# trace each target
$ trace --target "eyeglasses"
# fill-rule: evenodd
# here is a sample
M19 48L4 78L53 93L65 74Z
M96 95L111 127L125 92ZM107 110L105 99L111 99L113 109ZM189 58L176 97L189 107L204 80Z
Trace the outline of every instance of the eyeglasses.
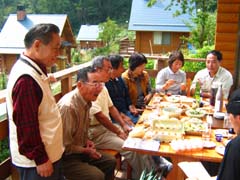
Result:
M84 84L86 84L90 86L93 86L97 88L98 87L102 87L106 84L102 82L84 82Z

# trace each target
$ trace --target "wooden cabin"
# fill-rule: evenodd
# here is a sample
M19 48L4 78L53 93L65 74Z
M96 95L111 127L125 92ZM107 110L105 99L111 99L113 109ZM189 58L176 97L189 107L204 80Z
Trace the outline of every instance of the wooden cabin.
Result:
M92 49L102 47L104 46L104 43L100 40L98 38L100 30L98 25L81 25L79 32L77 36L77 39L80 49Z
M132 6L128 29L136 32L135 47L135 51L147 54L164 54L173 50L177 50L183 46L186 46L186 43L180 38L184 36L188 38L190 30L185 24L184 21L189 21L191 15L187 14L176 17L173 17L173 13L181 7L177 6L173 6L170 11L165 9L169 3L168 1L158 1L151 7L147 7L147 0L132 0Z
M62 39L62 44L60 52L60 57L64 57L65 63L71 63L71 48L76 47L76 43L75 39L70 23L66 14L26 14L26 13L23 7L19 7L17 14L10 14L5 23L0 34L0 53L1 65L0 69L8 74L10 71L12 66L15 62L19 56L25 49L24 43L24 39L25 35L28 31L31 28L35 25L41 23L51 23L55 24L59 27L60 31L60 35ZM60 58L58 63L62 63L62 58Z

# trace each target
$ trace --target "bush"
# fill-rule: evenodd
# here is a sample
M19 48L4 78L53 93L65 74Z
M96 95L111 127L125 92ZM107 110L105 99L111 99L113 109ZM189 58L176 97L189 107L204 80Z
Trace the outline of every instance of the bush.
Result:
M188 72L198 72L200 70L205 68L206 67L205 62L194 62L189 61L185 62L183 67L182 68L183 71Z
M9 147L8 142L8 138L5 139L1 141L0 142L0 164L2 162L10 156Z
M6 89L7 81L7 77L6 73L0 73L0 90Z

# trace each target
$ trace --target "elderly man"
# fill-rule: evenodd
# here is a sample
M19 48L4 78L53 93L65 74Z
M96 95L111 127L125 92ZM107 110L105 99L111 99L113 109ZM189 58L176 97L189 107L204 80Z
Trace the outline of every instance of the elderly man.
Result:
M199 71L195 76L192 82L192 84L190 88L191 90L191 94L193 95L195 91L196 83L198 82L200 83L202 94L201 92L202 97L206 97L207 98L211 97L211 92L210 94L211 87L213 83L221 83L223 88L224 96L225 99L227 99L229 94L230 89L233 83L233 79L231 73L227 70L225 68L221 67L222 56L221 52L216 50L212 50L207 54L206 61L206 68Z
M122 118L119 112L113 104L109 95L106 87L104 87L102 91L99 95L95 102L94 101L90 111L91 119L90 127L89 132L91 140L95 142L97 148L102 149L113 149L119 151L124 158L128 161L133 169L132 174L132 179L139 179L141 174L144 169L150 169L156 165L153 160L151 156L139 154L134 152L124 151L123 152L122 148L124 141L127 137L128 133L131 129ZM108 58L100 56L93 59L93 67L95 71L101 75L101 79L104 83L108 81L112 72L112 67L110 62ZM164 168L169 172L172 168L172 164L168 162L163 158L159 159L159 157L156 161L160 161L161 165L165 165ZM112 123L110 116L114 118L114 120L120 124L121 128L115 124Z
M82 69L78 72L77 81L77 87L72 91L65 95L59 100L58 104L63 121L63 137L65 148L65 152L63 158L64 175L65 175L67 179L76 180L94 180L92 179L104 180L104 179L108 180L112 179L116 163L115 158L111 156L105 154L101 154L97 151L93 142L88 139L89 117L89 110L91 106L91 102L97 98L103 87L103 83L99 82L100 77L98 73L93 73L91 67L87 67Z
M51 67L56 61L59 54L59 50L61 43L61 39L59 35L59 28L53 24L39 24L35 26L25 35L24 42L26 49L14 65L11 71L8 82L6 99L9 119L9 134L11 157L12 162L17 168L20 173L20 179L25 180L60 179L64 177L61 174L61 159L64 149L62 139L62 123L61 116L50 88L47 73L47 67Z

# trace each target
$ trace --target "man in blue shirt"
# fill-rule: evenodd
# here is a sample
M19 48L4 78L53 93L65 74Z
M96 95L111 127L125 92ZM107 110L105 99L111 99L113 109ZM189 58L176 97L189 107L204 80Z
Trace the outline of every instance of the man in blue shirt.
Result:
M107 88L114 105L118 110L120 113L123 119L127 121L128 123L130 119L135 125L140 117L137 110L133 104L132 103L130 99L128 91L121 76L121 75L124 71L123 63L123 59L124 58L119 55L110 55L109 58L112 65L113 70L111 74L111 79L105 84Z

